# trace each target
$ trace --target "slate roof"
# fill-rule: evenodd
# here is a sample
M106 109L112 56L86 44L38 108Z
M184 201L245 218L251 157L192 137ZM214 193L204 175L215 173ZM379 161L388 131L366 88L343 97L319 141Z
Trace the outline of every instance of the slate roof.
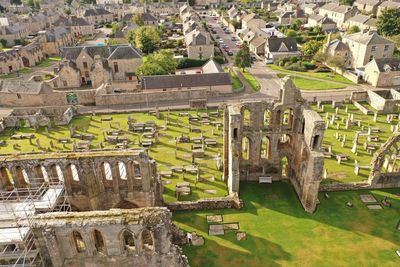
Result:
M380 72L385 72L388 67L389 67L391 71L400 71L400 59L396 58L382 58L380 59L374 59L377 65Z
M141 16L143 17L143 21L158 21L157 18L155 18L152 14L148 13L145 13Z
M89 9L85 10L85 11L83 15L84 17L89 16L94 16L105 15L109 15L111 14L112 16L112 13L102 8L97 8L93 9Z
M81 18L75 17L70 19L62 18L61 18L54 22L54 26L65 26L69 27L76 26L89 26L90 24L83 18Z
M336 3L328 3L320 8L320 10L322 9L332 11L337 13L341 13L343 14L348 12L351 8L350 6L344 5L340 5Z
M261 37L257 37L253 39L250 43L250 45L251 45L257 48L258 47L264 44L265 44L266 40L265 38Z
M121 45L101 46L93 45L91 46L87 46L65 47L62 50L62 57L69 60L75 61L77 57L78 57L82 50L86 51L90 57L94 58L95 55L99 55L103 58L118 59L141 58L141 53L135 48L129 45Z
M269 52L283 52L278 50L284 45L287 47L289 53L290 52L296 52L298 51L297 47L297 43L295 38L268 38L267 40L267 44Z
M359 14L356 15L348 19L348 21L351 21L364 24L366 22L370 19L370 17L365 15Z
M23 80L0 80L0 92L7 93L14 93L29 94L39 95L42 91L46 86L44 83L40 82L31 81Z
M348 46L341 41L337 39L329 43L327 50L330 51L349 51L349 50Z
M123 45L117 47L116 46L108 59L125 59L140 58L142 57L139 51L132 47L133 46L128 45L122 46Z
M381 36L376 33L365 33L359 32L357 33L351 34L349 35L345 35L344 38L351 40L355 42L367 45L376 44L392 44L392 42L385 38Z
M365 4L363 5L373 6L377 5L382 1L378 0L356 0L356 3L359 4Z
M142 89L146 90L175 88L186 87L194 88L195 87L205 87L214 86L231 85L230 77L228 73L208 73L204 74L196 74L174 75L146 76L142 78Z
M212 59L209 59L202 67L203 74L204 73L223 73L224 71L220 64L219 64Z
M194 42L195 44L196 45L208 45L206 33L195 29L187 34L185 37L186 45L193 45Z
M379 8L383 9L386 8L400 8L400 4L399 2L391 1L386 1L382 2L379 6Z

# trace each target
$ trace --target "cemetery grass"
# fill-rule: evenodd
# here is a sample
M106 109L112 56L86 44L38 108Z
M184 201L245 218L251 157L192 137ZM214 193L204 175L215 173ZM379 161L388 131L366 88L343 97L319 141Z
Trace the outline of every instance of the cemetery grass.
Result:
M86 133L95 135L95 139L91 143L91 149L97 149L100 143L103 142L105 148L114 148L114 145L104 142L103 132L110 130L110 122L106 121L101 122L101 115L96 115L91 121L90 116L76 116L71 122L69 126L54 126L47 138L44 126L35 133L34 128L7 129L0 134L0 140L6 140L6 146L0 146L0 154L12 154L20 152L43 152L37 146L36 139L40 139L40 147L49 148L51 139L56 147L54 151L72 150L72 143L66 145L66 150L62 145L57 143L58 138L70 138L69 127L72 125L77 128L77 133ZM221 181L222 172L218 171L216 167L216 162L213 157L219 153L223 155L222 126L218 132L214 126L214 130L216 135L212 136L211 130L213 126L197 124L192 125L201 128L205 138L217 138L218 146L214 148L206 148L205 152L206 156L204 159L196 159L201 171L200 177L208 180L195 185L196 174L185 174L185 181L190 181L192 188L192 194L187 196L182 196L178 199L182 201L197 200L201 198L218 197L227 195L227 190L225 182ZM154 144L149 151L149 155L157 161L157 165L158 171L167 171L172 166L186 166L191 165L191 144L178 144L177 157L179 158L175 158L175 138L181 135L182 133L191 137L200 137L201 133L189 133L189 128L188 117L183 117L179 116L179 111L172 111L169 117L170 124L168 130L159 132L165 134L159 138L160 144ZM141 134L128 131L127 121L129 116L139 122L153 121L159 126L165 125L166 112L161 112L161 116L159 120L155 116L143 113L113 114L103 116L106 117L113 117L112 123L120 122L120 127L124 130L124 134L133 144L128 148L135 148L139 147L139 139ZM169 180L171 184L166 184L164 188L164 200L167 202L176 201L175 192L175 187L177 183L183 181L183 175L175 173L171 178L163 178L163 181ZM29 140L10 140L12 134L34 133L36 138L32 140L33 145L30 144ZM204 192L205 189L211 189L216 190L216 194L209 194ZM14 151L13 144L20 144L19 150ZM222 121L222 116L213 120ZM197 111L190 111L191 114L195 115Z
M299 89L307 91L316 90L323 90L342 89L346 87L346 86L336 83L331 83L333 82L314 80L305 78L297 76L292 76L292 79L294 83ZM277 75L280 79L288 75L287 74L278 73Z
M332 158L325 158L324 163L328 173L327 179L323 179L321 183L354 182L367 181L369 176L370 170L366 169L361 169L358 177L354 172L354 163L356 159L359 162L361 166L369 166L373 155L366 152L364 148L364 143L368 141L366 136L360 136L357 147L357 155L353 154L351 150L356 130L361 132L361 128L356 125L351 126L347 131L345 128L345 122L340 122L340 130L336 130L336 125L330 125L329 129L325 130L323 145L327 146L331 145L333 154ZM345 104L349 107L348 111L354 114L354 120L361 120L361 126L365 126L365 131L367 131L368 127L379 127L381 131L380 133L372 133L380 137L380 142L371 142L374 143L383 144L392 134L390 129L390 125L386 120L386 115L378 115L377 123L373 122L373 115L365 115L358 110L353 104ZM326 122L325 116L327 111L331 115L335 113L335 111L330 104L325 104L325 112L321 112L315 105L312 106ZM345 154L350 157L348 161L342 161L339 166L335 157L336 154ZM346 135L346 143L344 147L341 146L341 142L334 137L336 131L341 135ZM338 116L347 119L347 116L344 105L339 111ZM393 123L394 124L398 122L397 118Z
M400 206L400 198L394 193L400 193L400 189L385 190L381 191L371 190L329 193L329 199L325 198L322 192L319 196L320 203L317 210L313 215L304 211L294 191L289 183L279 182L267 185L253 182L242 182L240 186L240 196L244 201L244 208L240 210L229 209L205 211L179 211L173 213L173 221L179 227L190 232L194 231L205 238L205 245L200 247L184 246L183 251L188 257L191 266L250 266L254 267L263 266L398 266L398 257L395 252L400 244L400 236L396 227L399 220ZM234 222L239 222L240 230L247 232L247 241L236 241L236 231L226 231L224 236L208 236L208 225L205 216L223 214L223 223ZM376 211L370 210L360 200L359 195L373 193L379 203L387 195L391 201L392 207ZM351 209L345 205L350 200L354 205Z

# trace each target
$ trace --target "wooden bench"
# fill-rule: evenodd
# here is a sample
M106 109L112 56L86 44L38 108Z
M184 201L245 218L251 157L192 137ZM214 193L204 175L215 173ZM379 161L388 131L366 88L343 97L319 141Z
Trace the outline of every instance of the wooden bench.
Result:
M264 183L272 183L272 176L260 176L259 179L259 184Z

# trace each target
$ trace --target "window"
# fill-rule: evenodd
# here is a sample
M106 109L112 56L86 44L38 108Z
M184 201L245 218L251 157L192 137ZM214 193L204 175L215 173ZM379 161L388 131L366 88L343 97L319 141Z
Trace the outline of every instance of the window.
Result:
M95 242L95 247L98 252L103 252L104 250L104 240L100 231L96 229L95 229L93 233Z
M389 49L389 45L385 45L384 47L384 51L388 51Z
M21 99L21 95L19 94L17 94L17 98L20 99Z
M78 231L73 231L72 234L73 239L76 249L78 253L81 253L86 251L86 246L81 235Z
M369 61L372 61L374 58L375 57L371 55L369 59Z
M117 72L119 71L118 64L117 62L114 62L114 71Z
M371 48L371 52L377 51L376 50L376 46L372 46Z
M67 80L66 82L64 79L63 84L63 86L66 86L64 87L68 86Z
M85 77L88 78L90 77L89 71L85 71Z
M83 62L83 68L86 69L88 68L88 66L87 62Z

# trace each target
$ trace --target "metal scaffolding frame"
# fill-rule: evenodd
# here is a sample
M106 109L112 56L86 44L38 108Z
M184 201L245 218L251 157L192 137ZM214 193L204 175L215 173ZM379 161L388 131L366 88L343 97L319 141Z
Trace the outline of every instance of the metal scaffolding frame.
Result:
M29 183L23 188L15 188L9 191L0 191L0 266L15 267L23 266L30 267L44 267L46 261L42 257L31 229L34 215L39 213L54 212L67 212L72 211L66 193L64 182L57 178L49 177L45 182L44 178L33 178L29 177Z

